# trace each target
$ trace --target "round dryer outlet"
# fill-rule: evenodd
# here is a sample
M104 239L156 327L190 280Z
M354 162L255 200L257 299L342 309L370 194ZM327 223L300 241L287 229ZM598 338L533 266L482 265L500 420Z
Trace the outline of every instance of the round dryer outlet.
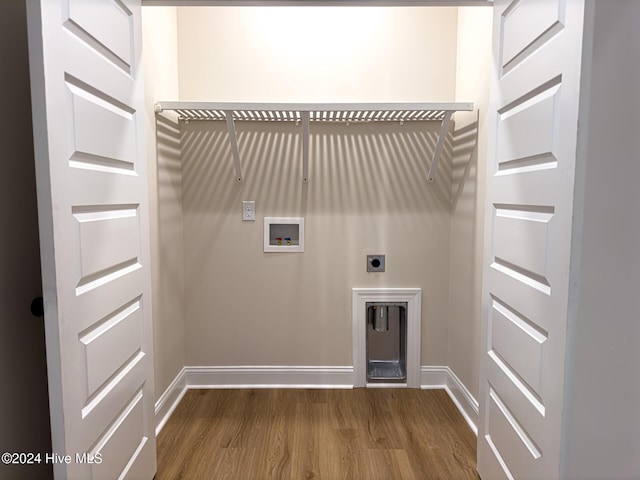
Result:
M377 255L367 255L367 272L385 272L385 255L375 254Z

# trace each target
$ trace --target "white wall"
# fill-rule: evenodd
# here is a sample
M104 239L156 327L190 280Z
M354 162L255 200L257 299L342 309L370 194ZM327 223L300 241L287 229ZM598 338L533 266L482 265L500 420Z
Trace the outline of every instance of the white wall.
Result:
M0 101L5 112L0 117L0 137L2 168L0 175L0 377L2 384L0 396L0 452L51 452L51 446L44 331L44 319L33 317L30 312L31 300L42 295L32 129L25 1L0 2L0 56L4 66L0 72ZM0 465L0 478L52 478L53 472L50 465L42 464L32 465Z
M640 409L639 342L640 336L640 256L637 249L640 244L640 188L640 148L638 142L638 113L640 109L640 65L637 60L640 49L640 1L620 1L613 2L588 2L595 15L592 63L583 73L585 96L581 103L581 148L579 152L576 208L583 213L583 230L574 233L578 274L575 279L578 294L568 328L568 350L561 478L582 479L630 479L640 477Z
M321 7L235 7L195 8L184 7L179 9L180 43L180 100L269 102L296 101L450 101L454 98L455 42L456 8Z
M154 101L177 99L178 93L177 13L175 7L144 7L143 12L143 30L146 115L147 119L146 129L149 181L151 242L151 264L153 303L154 354L156 400L160 397L181 370L186 361L183 310L184 278L182 211L182 183L179 153L180 147L179 127L176 120L166 115L156 116L153 110Z
M455 131L453 135L452 206L451 212L449 306L449 317L447 343L447 364L475 398L478 399L479 380L482 266L484 238L484 218L485 180L488 132L489 81L491 64L492 8L462 7L458 11L457 36L456 91L456 101L473 101L475 112L460 112L456 114Z

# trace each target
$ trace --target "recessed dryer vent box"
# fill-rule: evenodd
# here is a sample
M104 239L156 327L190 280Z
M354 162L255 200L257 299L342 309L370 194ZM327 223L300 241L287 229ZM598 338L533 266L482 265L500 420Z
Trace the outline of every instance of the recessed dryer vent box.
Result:
M264 252L304 252L304 218L300 217L264 217Z

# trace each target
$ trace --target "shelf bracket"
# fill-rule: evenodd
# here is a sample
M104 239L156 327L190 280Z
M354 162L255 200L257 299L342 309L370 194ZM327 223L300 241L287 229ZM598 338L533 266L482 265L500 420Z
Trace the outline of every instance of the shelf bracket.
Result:
M233 157L234 165L236 176L236 181L241 182L243 178L241 166L240 162L237 138L233 116L233 111L225 110L224 112L226 119L229 141Z
M434 152L431 164L429 169L428 176L428 182L430 183L434 181L434 176L437 170L437 166L443 149L452 115L453 111L446 111L443 118L437 143Z
M309 171L308 167L309 163L309 155L310 135L309 131L310 119L310 111L301 111L302 125L302 157L303 179L304 182L308 182L309 176Z

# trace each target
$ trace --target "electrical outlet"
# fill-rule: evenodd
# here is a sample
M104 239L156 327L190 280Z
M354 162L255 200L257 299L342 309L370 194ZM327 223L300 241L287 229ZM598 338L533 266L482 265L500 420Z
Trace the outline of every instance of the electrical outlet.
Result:
M242 219L244 221L255 221L255 201L242 201L242 210L243 208Z

